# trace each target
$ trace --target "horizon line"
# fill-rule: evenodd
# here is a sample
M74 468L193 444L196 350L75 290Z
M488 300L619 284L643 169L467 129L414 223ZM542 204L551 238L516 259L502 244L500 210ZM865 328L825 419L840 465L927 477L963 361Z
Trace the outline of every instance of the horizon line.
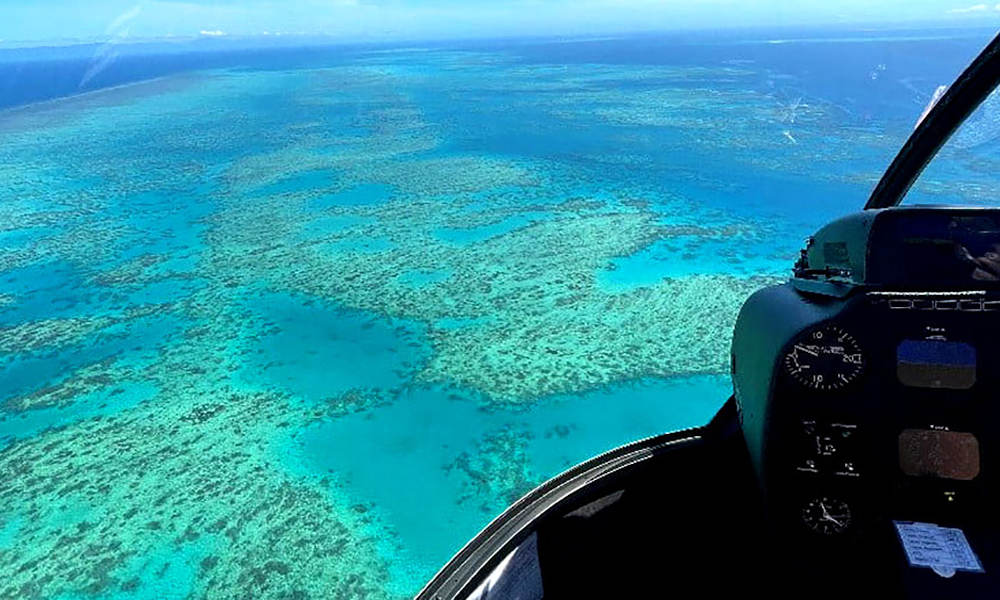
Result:
M854 22L787 24L769 26L763 25L730 25L697 27L606 30L558 33L499 33L495 35L477 33L445 35L388 37L374 35L360 36L345 36L321 32L263 32L246 34L236 33L232 34L218 30L204 30L194 33L136 37L100 36L74 38L68 37L27 40L0 40L0 51L83 47L108 44L123 46L164 43L216 42L225 43L255 41L270 41L278 45L282 42L323 41L325 45L386 45L505 40L533 40L556 39L571 41L586 41L590 38L601 38L672 34L697 34L745 31L750 32L831 29L866 31L874 29L884 32L911 30L963 31L996 30L995 25L965 21L944 23L935 20L917 21L862 21Z

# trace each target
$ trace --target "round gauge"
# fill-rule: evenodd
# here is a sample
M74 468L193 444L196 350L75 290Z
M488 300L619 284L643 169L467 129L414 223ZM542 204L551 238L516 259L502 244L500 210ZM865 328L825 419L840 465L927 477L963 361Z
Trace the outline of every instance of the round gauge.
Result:
M851 524L851 514L849 506L843 501L826 497L819 497L809 501L802 509L802 521L810 530L823 535L835 535L843 533Z
M842 388L856 379L861 373L863 366L863 356L859 345L852 336L836 326L829 325L812 331L799 338L784 358L784 366L789 375L804 386L818 390L832 390Z

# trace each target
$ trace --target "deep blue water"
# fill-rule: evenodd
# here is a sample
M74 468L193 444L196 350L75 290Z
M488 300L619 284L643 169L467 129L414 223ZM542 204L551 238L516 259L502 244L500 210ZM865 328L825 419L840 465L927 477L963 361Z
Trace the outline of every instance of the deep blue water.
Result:
M822 97L863 120L899 116L937 85L947 85L982 48L993 32L990 28L949 30L799 28L771 30L753 29L632 35L593 40L518 38L486 41L446 42L424 42L406 45L424 48L508 51L527 64L569 64L592 63L637 65L660 64L700 66L751 62L764 64L789 83L767 82L767 73L760 76L779 93ZM264 39L235 41L203 39L186 42L95 44L68 47L0 49L0 107L10 107L177 73L216 68L286 69L325 65L349 60L370 51L394 48L379 44L330 45L319 40L307 40L300 44L285 45ZM110 65L80 85L91 68L108 52L115 56Z

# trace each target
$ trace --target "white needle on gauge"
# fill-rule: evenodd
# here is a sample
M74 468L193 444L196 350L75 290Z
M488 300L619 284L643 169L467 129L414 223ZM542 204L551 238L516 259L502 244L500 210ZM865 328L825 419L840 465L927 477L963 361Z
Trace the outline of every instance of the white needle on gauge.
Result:
M818 356L818 352L817 352L810 350L803 346L799 345L795 345L794 347L796 350L800 350L804 352L813 356Z
M828 520L834 523L839 527L844 526L840 522L835 519L830 515L823 502L820 502L820 506L823 513L823 519Z

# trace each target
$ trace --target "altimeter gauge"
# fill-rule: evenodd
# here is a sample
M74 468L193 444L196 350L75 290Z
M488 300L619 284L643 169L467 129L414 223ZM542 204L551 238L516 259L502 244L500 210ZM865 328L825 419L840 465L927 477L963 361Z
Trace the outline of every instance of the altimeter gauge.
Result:
M818 390L832 390L842 388L856 379L862 372L864 361L860 346L852 336L838 327L832 325L828 325L808 332L799 338L785 355L783 361L786 372L795 380L806 387Z
M847 502L827 497L819 497L811 500L804 505L801 515L803 523L811 530L822 535L836 535L845 532L851 524L851 512Z

